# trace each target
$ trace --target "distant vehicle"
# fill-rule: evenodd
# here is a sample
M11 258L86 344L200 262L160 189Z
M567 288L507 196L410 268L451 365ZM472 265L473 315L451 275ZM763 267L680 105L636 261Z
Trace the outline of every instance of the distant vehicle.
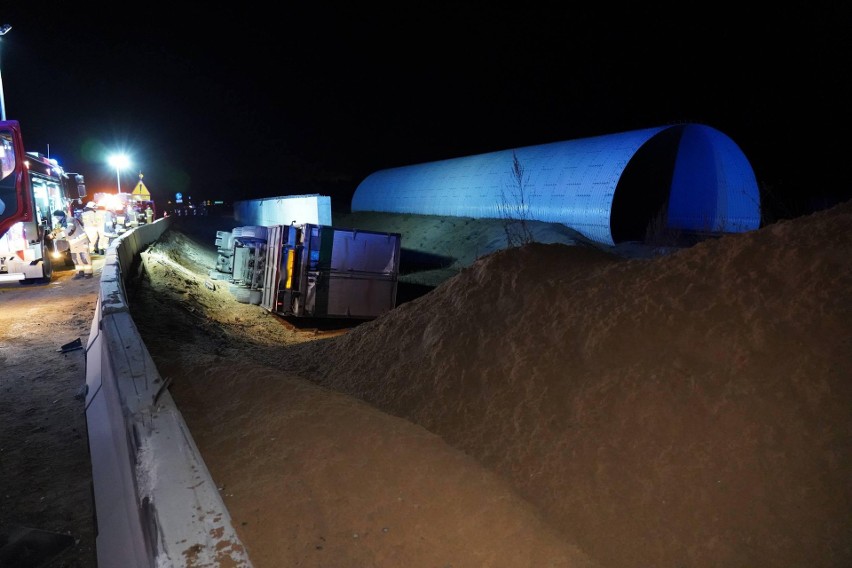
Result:
M87 195L83 175L66 173L58 163L39 153L25 151L19 121L0 121L0 282L18 281L23 284L48 282L52 279L54 262L61 259L63 263L67 261L67 253L54 253L50 234L53 229L52 211L63 210L69 217L73 215L72 202Z
M94 193L93 200L97 207L110 211L113 215L112 225L107 232L119 235L140 225L148 223L149 216L145 212L150 208L151 212L150 219L155 219L157 214L156 205L152 200L128 193L99 193Z

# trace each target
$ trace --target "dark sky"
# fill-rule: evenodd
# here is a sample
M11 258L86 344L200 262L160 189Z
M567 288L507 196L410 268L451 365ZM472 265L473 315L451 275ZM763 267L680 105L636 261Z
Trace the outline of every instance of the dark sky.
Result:
M670 11L644 5L580 7L519 2L509 6L443 7L423 2L400 3L399 8L290 6L286 3L230 3L231 8L189 10L176 1L172 10L154 10L141 3L92 9L84 3L52 3L3 2L0 21L13 27L0 41L0 59L7 118L20 121L28 150L49 152L70 170L85 173L91 191L115 189L115 172L106 162L107 153L124 148L135 165L121 176L123 191L135 185L140 169L155 199L164 200L179 192L200 199L238 199L309 193L332 195L334 209L348 209L350 196L362 178L379 169L683 122L703 122L729 135L749 158L766 196L789 205L851 199L850 183L842 176L848 156L851 52L850 13L842 2L789 2L761 12L742 3L733 10L709 3Z

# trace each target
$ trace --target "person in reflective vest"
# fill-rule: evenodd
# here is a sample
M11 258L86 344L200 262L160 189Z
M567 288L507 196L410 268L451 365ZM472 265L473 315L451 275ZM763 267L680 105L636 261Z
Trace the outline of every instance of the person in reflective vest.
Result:
M95 212L96 207L94 202L88 202L84 208L81 217L82 223L89 240L89 253L92 254L96 253L96 248L97 248L100 235Z
M54 228L50 234L58 251L69 250L76 269L74 279L93 277L93 269L90 252L90 243L89 238L81 222L72 216L69 221L64 211L58 209L52 213Z
M113 233L113 218L111 212L107 210L104 206L98 206L95 210L95 224L98 230L98 240L95 244L94 248L95 254L104 255L109 245L109 235Z

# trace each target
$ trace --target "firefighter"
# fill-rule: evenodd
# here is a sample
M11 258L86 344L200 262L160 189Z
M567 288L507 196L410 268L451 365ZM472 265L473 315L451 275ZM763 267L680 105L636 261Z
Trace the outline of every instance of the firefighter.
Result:
M98 240L94 246L95 254L104 255L109 245L109 236L113 230L113 225L112 214L103 205L99 205L95 210L95 222L98 232Z
M54 227L51 236L56 243L58 250L70 249L71 256L74 263L76 272L73 279L93 278L93 269L91 259L89 238L81 222L72 216L69 222L64 211L57 210L52 213Z
M147 224L151 224L153 221L153 210L150 204L146 207L145 211L145 215L146 221Z
M98 253L97 248L100 237L100 232L97 224L96 211L95 213L96 207L95 203L90 201L86 205L83 210L81 217L83 226L88 237L89 245L88 253L92 254Z
M121 208L116 210L114 216L114 221L115 232L118 236L123 233L127 230L128 221L126 208L123 204Z

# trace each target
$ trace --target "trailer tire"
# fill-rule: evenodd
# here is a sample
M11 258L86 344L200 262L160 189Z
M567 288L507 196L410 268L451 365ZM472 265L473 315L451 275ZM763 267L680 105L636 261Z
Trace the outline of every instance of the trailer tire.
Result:
M259 305L262 300L262 290L250 290L249 299L249 304L255 305Z
M231 285L229 288L231 293L238 302L246 304L250 303L250 297L252 290L249 289L242 286L235 285Z

